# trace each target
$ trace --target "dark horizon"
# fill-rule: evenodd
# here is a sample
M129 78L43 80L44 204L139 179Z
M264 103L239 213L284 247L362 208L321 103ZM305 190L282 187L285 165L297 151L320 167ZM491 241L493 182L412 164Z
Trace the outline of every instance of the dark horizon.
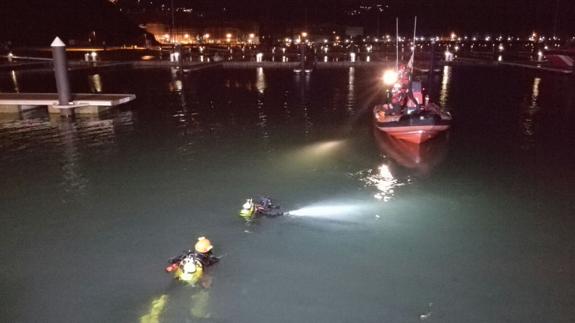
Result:
M235 21L244 21L256 23L270 35L283 36L287 30L312 28L319 25L350 26L362 27L366 35L394 33L396 16L400 19L401 34L407 35L411 33L414 15L418 17L418 35L427 36L455 32L460 35L486 33L525 36L534 31L546 35L571 36L575 34L575 14L575 1L553 0L551 4L535 0L510 0L500 3L486 3L468 0L340 0L290 1L269 0L264 2L249 0L221 0L217 2L205 0L174 0L176 24L180 26L193 23L219 25ZM137 0L51 0L47 6L44 0L25 0L0 3L0 43L29 44L44 44L57 35L70 39L88 39L92 32L109 44L129 43L146 38L144 29L138 28L139 24L153 21L167 24L171 22L171 0L148 0L145 5Z
M551 3L538 0L508 0L491 3L467 0L341 0L289 1L269 0L264 2L249 0L221 0L215 5L213 1L203 0L174 0L174 7L179 8L195 8L196 12L201 12L206 16L215 19L243 19L261 22L272 21L292 25L306 25L328 23L347 25L364 25L368 31L375 30L379 14L380 29L395 30L395 17L399 17L402 21L412 21L414 16L418 16L422 33L445 33L453 31L471 33L496 32L520 34L534 31L551 33L556 30L558 34L571 34L575 32L575 22L569 18L575 16L575 2L564 0L552 0ZM124 8L136 8L138 0L118 0L117 5ZM165 9L169 10L170 0L152 0L153 8L158 8L165 3Z

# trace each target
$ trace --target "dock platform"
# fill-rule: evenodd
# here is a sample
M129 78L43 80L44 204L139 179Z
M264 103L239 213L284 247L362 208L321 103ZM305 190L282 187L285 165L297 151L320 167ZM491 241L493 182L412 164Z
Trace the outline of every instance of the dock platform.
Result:
M84 114L97 114L107 110L115 106L129 102L137 97L133 94L82 94L72 94L72 98L69 105L59 105L57 93L0 93L0 113L18 113L24 110L47 106L50 113L60 113L61 110L72 109L75 113Z

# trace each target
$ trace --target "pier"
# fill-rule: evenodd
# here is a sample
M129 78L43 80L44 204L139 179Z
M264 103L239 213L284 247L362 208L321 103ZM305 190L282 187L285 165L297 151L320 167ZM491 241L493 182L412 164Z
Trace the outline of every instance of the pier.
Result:
M75 113L82 114L98 114L110 109L115 106L132 101L137 97L133 94L72 94L70 103L67 105L60 105L58 101L58 93L0 93L0 113L19 113L26 110L43 107L47 107L49 113L60 113L64 110L71 110Z

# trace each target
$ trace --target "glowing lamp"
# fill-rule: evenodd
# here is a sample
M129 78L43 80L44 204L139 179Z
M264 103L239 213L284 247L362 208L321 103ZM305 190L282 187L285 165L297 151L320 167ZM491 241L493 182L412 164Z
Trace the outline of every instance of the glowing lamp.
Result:
M384 73L383 77L383 81L385 85L389 85L390 86L398 82L398 73L394 70L386 70Z

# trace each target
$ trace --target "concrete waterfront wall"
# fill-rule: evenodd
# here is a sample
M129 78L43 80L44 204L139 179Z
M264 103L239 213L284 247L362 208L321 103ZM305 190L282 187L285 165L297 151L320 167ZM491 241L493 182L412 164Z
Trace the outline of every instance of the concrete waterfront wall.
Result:
M90 115L91 114L96 115L102 113L111 109L113 107L107 106L95 106L90 105L86 106L80 106L72 108L67 108L65 109L72 110L73 110L74 114ZM51 114L57 114L61 113L62 108L56 105L57 106L48 106L48 112Z
M226 61L221 65L225 68L254 68L258 67L269 68L285 68L292 69L298 67L300 64L300 62L278 62L264 61L260 62L250 61Z
M10 104L12 105L2 105L0 108L0 113L12 114L16 114L21 112L22 111L20 107L20 105L16 105Z
M299 62L274 62L266 61L262 62L244 61L236 62L232 61L228 61L223 63L223 68L254 68L258 67L269 68L282 68L293 69L299 67L301 63ZM378 62L358 62L342 61L340 62L317 62L315 65L316 68L337 68L360 67L392 67L394 63L386 61Z

